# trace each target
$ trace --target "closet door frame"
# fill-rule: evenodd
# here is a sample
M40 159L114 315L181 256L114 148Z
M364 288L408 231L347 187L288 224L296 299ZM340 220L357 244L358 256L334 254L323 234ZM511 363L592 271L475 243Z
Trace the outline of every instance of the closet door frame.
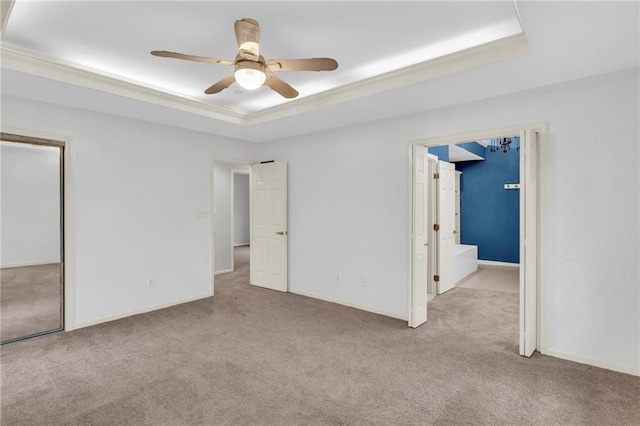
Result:
M72 294L70 286L70 278L72 269L70 264L69 247L68 241L72 241L69 210L70 202L67 196L69 184L68 151L69 139L39 133L3 128L0 131L0 141L54 147L59 149L60 222L60 327L13 338L0 342L1 345L72 329Z

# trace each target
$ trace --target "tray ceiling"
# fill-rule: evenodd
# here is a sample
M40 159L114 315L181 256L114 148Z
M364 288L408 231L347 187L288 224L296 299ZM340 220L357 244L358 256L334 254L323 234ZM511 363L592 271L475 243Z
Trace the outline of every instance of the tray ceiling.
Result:
M457 52L478 54L472 49L523 34L514 2L155 2L29 1L17 0L14 4L2 38L4 55L8 58L26 58L33 63L37 59L40 68L63 66L65 70L83 70L77 83L89 88L88 75L119 81L165 95L183 101L187 101L192 113L200 108L202 115L212 114L217 118L241 124L253 124L250 118L272 110L288 110L284 115L294 114L297 106L307 104L307 109L371 94L441 75L422 71L440 58L449 57ZM236 83L220 94L204 95L203 90L232 71L232 67L153 57L148 53L152 50L167 50L233 60L237 51L232 22L243 17L250 17L259 21L262 33L261 52L267 59L334 57L339 63L338 70L331 72L285 72L278 75L300 91L300 97L288 101L265 87L252 92L242 89ZM402 80L403 71L413 67L414 76ZM308 102L330 92L333 98ZM56 79L42 70L32 73ZM97 90L116 93L103 84ZM416 64L424 64L426 68L415 68ZM145 100L151 102L153 97L149 94Z

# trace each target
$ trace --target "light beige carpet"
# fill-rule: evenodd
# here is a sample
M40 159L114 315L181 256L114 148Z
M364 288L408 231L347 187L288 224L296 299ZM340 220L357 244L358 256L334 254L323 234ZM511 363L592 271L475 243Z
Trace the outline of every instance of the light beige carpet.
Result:
M539 355L527 360L517 355L518 294L458 287L429 303L429 322L415 330L408 328L406 322L296 295L255 288L247 284L248 265L238 262L236 272L216 277L216 297L66 333L61 333L2 347L2 425L395 425L450 424L489 425L578 425L637 425L640 418L640 378Z
M0 340L6 340L59 328L61 324L61 296L60 263L0 269Z
M457 283L455 286L470 289L485 290L500 291L514 293L519 293L519 267L484 265L478 265L478 270Z

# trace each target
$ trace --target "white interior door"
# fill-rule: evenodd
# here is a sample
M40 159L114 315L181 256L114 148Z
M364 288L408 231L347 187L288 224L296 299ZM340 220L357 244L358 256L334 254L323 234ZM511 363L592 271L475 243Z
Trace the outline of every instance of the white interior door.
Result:
M537 347L537 168L538 164L537 157L538 133L532 130L521 131L520 174L520 236L521 242L520 247L520 354L529 357L533 354Z
M427 228L428 172L427 151L424 146L413 145L413 161L412 166L413 180L412 233L412 280L411 309L409 323L410 327L416 328L427 321L427 274L428 232Z
M438 161L438 172L439 176L437 180L438 194L437 198L438 206L438 228L437 232L438 270L437 293L441 294L455 287L454 274L455 234L455 168L453 164L443 161Z
M250 242L251 246L250 255L250 283L256 286L287 292L287 163L280 161L268 163L252 165L251 180L251 217Z
M437 181L436 177L437 169L438 157L428 153L428 174L427 178L429 183L428 187L427 216L428 249L427 258L428 258L427 265L427 293L435 295L437 292L437 284L434 278L437 268L437 241L438 233L433 229L437 221Z

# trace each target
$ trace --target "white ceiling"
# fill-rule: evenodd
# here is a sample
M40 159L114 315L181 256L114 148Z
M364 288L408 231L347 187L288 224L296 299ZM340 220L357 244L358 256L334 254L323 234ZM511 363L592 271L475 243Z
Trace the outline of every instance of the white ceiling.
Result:
M448 162L458 162L471 161L484 160L484 158L465 149L460 147L455 144L450 144L448 147L449 151L448 153L449 157Z
M268 59L334 57L340 64L335 72L282 72L281 77L298 89L302 97L310 95L521 32L515 7L512 2L474 3L443 3L409 2L400 7L394 2L365 3L361 2L187 2L59 1L39 2L16 0L3 37L4 42L77 66L245 114L290 102L266 87L254 92L242 90L237 84L219 94L205 96L204 89L234 70L228 66L153 57L148 53L152 50L166 50L232 60L238 52L232 23L246 16L258 20L261 26L261 54Z
M14 4L3 38L2 94L42 100L260 142L472 101L582 77L638 66L639 34L639 2L516 2L531 54L477 67L458 68L460 72L409 79L372 90L360 90L372 73L391 71L392 67L433 59L435 46L442 55L460 48L467 37L470 47L520 31L513 2L223 2L30 2L19 0ZM232 21L242 17L252 17L260 21L262 32L262 53L268 58L332 56L341 64L333 73L284 73L280 74L310 100L315 92L336 86L356 88L356 96L335 97L331 102L306 103L314 107L300 108L255 123L213 118L196 110L202 105L232 111L238 118L289 106L277 106L284 101L267 89L235 95L232 89L220 95L206 96L202 91L231 70L224 66L152 57L149 50L172 50L199 55L233 58L236 50ZM35 58L44 58L109 74L196 101L189 108L178 110L152 100L146 102L73 84L65 79L7 65L6 47L15 48ZM285 101L295 106L306 100ZM430 68L422 68L426 76Z

